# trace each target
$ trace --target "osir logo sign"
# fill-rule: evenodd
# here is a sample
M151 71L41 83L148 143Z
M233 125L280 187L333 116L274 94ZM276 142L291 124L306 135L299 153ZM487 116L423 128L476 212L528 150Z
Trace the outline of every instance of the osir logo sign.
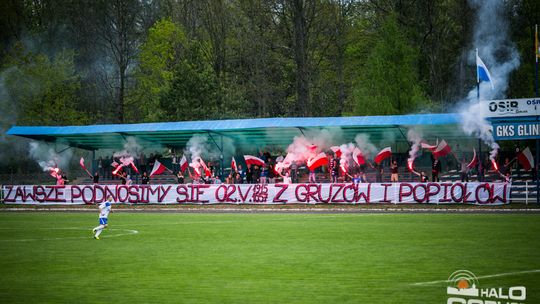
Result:
M526 98L524 99L513 99L495 100L481 101L483 107L487 109L486 116L490 118L504 117L515 116L533 116L540 115L540 111L536 108L540 103L540 98Z

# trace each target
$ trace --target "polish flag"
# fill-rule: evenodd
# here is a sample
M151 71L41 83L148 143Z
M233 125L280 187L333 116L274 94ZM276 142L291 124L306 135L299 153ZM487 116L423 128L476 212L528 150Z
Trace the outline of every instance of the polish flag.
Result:
M325 153L323 152L321 153L320 153L316 156L308 160L307 163L308 168L312 171L321 166L328 164L328 159Z
M421 143L421 148L431 150L429 151L434 151L437 147L437 145L429 145L427 142L423 141Z
M341 158L342 153L340 147L338 146L333 146L329 148L334 152L334 153L337 158Z
M203 159L201 158L199 158L199 161L203 168L205 172L205 176L210 177L212 175L210 170L207 166Z
M374 161L375 163L379 164L385 159L391 156L392 154L391 147L387 147L383 149L375 156Z
M87 170L87 168L86 168L84 163L84 159L82 156L80 159L80 163L79 161L81 167L85 170Z
M183 174L188 167L188 165L187 158L184 156L186 155L183 155L180 161L180 169Z
M434 150L433 151L433 155L437 157L441 157L445 156L451 152L452 151L450 146L447 144L445 140L442 140L438 145L436 149Z
M116 168L120 165L115 161L113 161L111 164L112 167Z
M361 151L358 147L355 147L353 151L353 160L359 165L365 164L365 159Z
M237 172L237 165L234 157L232 157L231 166L231 171Z
M154 165L151 172L149 176L157 175L161 174L166 171L171 171L157 160L155 160Z
M257 157L250 155L244 155L244 158L247 165L253 165L260 166L264 166L265 162L261 159Z
M476 167L477 163L478 165L478 160L475 149L473 147L473 157L471 161L467 166L467 168L471 169L475 167Z
M519 162L523 167L526 171L532 170L530 169L533 168L534 164L534 159L530 150L528 146L524 150L519 153L518 152L517 158Z

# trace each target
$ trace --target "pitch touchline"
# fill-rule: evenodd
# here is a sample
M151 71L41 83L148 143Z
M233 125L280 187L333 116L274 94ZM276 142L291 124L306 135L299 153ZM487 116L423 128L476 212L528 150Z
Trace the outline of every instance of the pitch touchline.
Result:
M485 275L481 276L477 276L478 279L491 278L509 276L524 274L535 273L539 273L540 269L536 269L534 270L530 270L514 272L501 273L497 274ZM447 283L450 281L446 280L436 280L438 281L421 282L410 284L411 285L416 286L425 285L429 285L443 283Z

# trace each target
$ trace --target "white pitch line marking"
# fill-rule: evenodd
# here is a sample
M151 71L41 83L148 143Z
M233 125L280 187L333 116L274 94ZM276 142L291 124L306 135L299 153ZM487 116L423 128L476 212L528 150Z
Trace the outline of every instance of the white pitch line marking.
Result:
M492 278L499 277L511 276L524 274L535 273L540 273L540 269L536 269L534 270L530 270L514 272L501 273L497 274L485 275L481 276L477 276L478 279ZM426 285L430 285L442 283L447 283L450 281L446 280L437 280L439 281L420 282L411 284L409 285L417 286Z
M40 241L56 240L75 239L90 239L93 237L90 235L88 236L61 237L47 238L42 238L20 239L10 239L0 240L0 242L11 242L9 241L17 242ZM105 238L119 237L122 236L138 234L139 231L131 229L124 229L108 228L105 230L112 231L126 231L123 233L108 235L106 235ZM50 228L34 228L32 229L47 230L78 230L91 232L91 229L86 228L70 227L63 228L61 227L52 227ZM16 228L2 227L1 229L24 230L30 230L22 228L23 229Z

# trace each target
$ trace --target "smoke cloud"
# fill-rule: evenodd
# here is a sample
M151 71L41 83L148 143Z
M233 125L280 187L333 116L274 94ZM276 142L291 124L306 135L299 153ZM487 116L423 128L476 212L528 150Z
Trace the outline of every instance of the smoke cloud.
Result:
M73 155L71 148L63 151L61 155L54 150L54 148L47 144L39 142L33 141L29 145L29 153L31 158L37 162L44 172L49 172L55 168L59 168L65 171L68 169L70 161Z
M484 82L480 83L480 99L487 100L502 98L506 97L505 93L508 87L509 77L512 71L519 67L520 61L520 57L515 45L509 38L507 21L504 17L504 10L505 2L496 0L470 0L469 2L472 7L476 9L477 13L474 27L473 46L478 49L479 55L490 71L494 88L492 89L491 84ZM463 102L459 112L461 116L463 130L466 134L476 136L491 148L490 158L494 159L497 154L499 147L495 141L491 132L491 127L486 118L486 114L478 103L477 96L477 88L472 88ZM472 58L471 64L476 65L475 51L469 51L468 58Z

